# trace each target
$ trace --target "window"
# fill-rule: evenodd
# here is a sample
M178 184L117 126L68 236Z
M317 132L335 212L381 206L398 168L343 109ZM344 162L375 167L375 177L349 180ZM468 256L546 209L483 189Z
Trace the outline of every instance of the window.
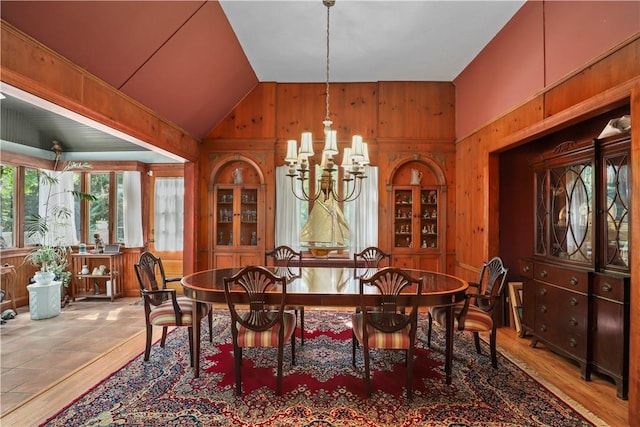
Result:
M88 193L97 197L96 201L88 201L73 197L73 218L69 221L71 241L93 244L95 240L94 234L98 234L104 243L115 242L125 244L125 228L129 225L129 244L133 246L142 246L142 231L140 201L140 172L73 171L65 180L65 187L72 187L75 192ZM26 247L41 244L38 236L28 237L24 231L24 217L35 214L42 214L41 197L40 169L35 167L7 164L0 164L0 249ZM129 208L125 210L127 196L129 200ZM129 174L129 181L125 180L125 174ZM135 232L132 240L132 226Z
M89 214L88 218L89 224L89 236L93 240L97 240L98 235L106 245L110 243L109 234L109 220L110 216L109 203L110 177L110 173L88 173L89 185L89 193L97 198L96 200L89 203Z
M16 172L16 167L0 165L0 209L1 213L0 224L0 249L16 246L13 238L14 220L14 207L15 193L14 195Z

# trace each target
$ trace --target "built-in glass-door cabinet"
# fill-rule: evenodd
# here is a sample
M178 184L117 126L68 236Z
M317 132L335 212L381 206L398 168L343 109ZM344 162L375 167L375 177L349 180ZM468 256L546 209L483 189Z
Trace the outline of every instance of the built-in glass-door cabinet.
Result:
M435 271L445 271L445 256L443 232L445 201L445 186L440 183L428 164L417 161L413 161L400 166L396 171L392 180L390 199L391 203L392 257L392 262L396 267L423 269Z
M221 168L212 192L212 232L211 237L213 249L212 268L234 267L253 264L259 264L262 258L264 225L263 191L258 175L249 163L237 160L233 160Z

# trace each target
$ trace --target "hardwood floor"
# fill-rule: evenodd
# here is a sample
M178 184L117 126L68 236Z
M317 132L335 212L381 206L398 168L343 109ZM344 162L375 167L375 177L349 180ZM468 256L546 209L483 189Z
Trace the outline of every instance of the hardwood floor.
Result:
M32 322L22 308L19 316L0 327L0 348L2 369L1 422L2 427L39 425L92 386L140 354L144 348L143 318L142 307L135 304L136 299L122 298L113 303L80 301L66 308L58 318ZM606 378L594 375L589 383L581 380L579 367L570 361L551 352L540 344L534 349L529 346L530 340L519 338L513 329L501 328L496 342L501 350L521 360L531 372L553 391L567 396L602 420L606 426L619 427L628 426L628 402L615 397L615 385ZM44 336L48 347L44 347Z

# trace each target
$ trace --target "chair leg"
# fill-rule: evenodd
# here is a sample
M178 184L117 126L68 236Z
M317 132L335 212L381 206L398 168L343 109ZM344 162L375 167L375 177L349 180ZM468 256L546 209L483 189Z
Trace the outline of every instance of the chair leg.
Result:
M496 334L495 327L490 333L490 346L491 360L493 368L497 368L497 364L496 345Z
M236 380L236 395L240 397L242 393L241 386L241 369L242 353L242 349L236 345L234 345L234 364Z
M371 392L370 369L370 364L369 349L367 344L363 342L363 352L364 358L365 374L366 388L367 396L371 397Z
M163 327L162 332L162 336L160 346L162 348L166 347L165 346L168 331L168 327Z
M190 358L190 366L193 367L194 365L194 361L196 360L194 356L193 341L193 329L190 325L190 327L188 327L189 350Z
M149 324L147 324L146 329L146 340L144 357L144 361L148 361L150 356L150 352L152 339L152 326Z
M295 333L293 333L291 339L291 350L292 360L292 364L294 367L296 363L295 360Z
M304 345L304 336L305 332L304 327L304 308L303 306L300 310L300 319L301 339L301 345Z
M284 344L280 341L278 348L278 359L277 364L278 362L277 371L277 383L276 396L280 396L282 392L282 378L283 364L283 360Z
M355 332L354 333L352 329L352 364L355 369L356 364L355 359L357 343Z
M476 349L478 354L482 354L481 351L480 343L479 334L478 332L473 332L475 345Z
M412 373L413 367L413 351L414 350L411 349L407 350L407 359L406 363L407 367L407 398L410 399L413 397L413 390L412 392L413 380L412 382L413 377Z
M432 325L433 321L431 313L429 311L428 316L428 328L427 345L429 349L431 346L431 337Z

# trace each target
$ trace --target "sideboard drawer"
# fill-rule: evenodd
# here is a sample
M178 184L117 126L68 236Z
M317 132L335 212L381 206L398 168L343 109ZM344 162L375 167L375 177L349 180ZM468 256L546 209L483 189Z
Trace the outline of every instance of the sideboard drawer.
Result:
M545 282L554 284L573 291L587 294L589 290L589 276L587 272L581 272L579 271L566 269L552 265L539 263L534 264L534 275L535 279Z
M519 265L520 263L520 274L522 277L529 278L533 278L534 267L532 266L534 265L533 261L529 260L520 260Z
M610 276L607 276L596 273L594 275L592 293L597 296L619 302L629 301L629 290L627 286L628 281L623 278L619 278Z

